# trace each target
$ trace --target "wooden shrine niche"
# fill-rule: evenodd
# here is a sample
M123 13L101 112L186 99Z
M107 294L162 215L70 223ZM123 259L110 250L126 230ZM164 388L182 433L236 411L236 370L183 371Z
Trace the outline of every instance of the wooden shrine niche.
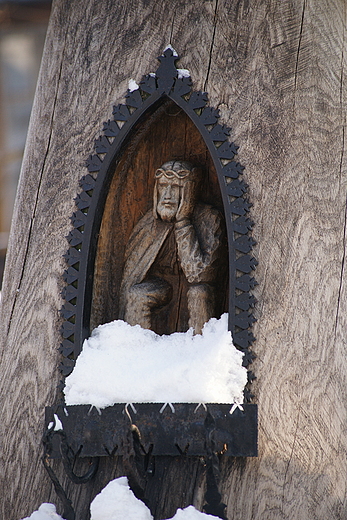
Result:
M116 105L113 110L113 119L104 123L103 135L96 140L95 154L89 157L87 164L89 173L81 178L82 191L76 198L77 209L72 218L73 228L68 237L70 247L66 255L68 267L65 273L66 287L63 293L65 300L62 310L64 321L62 328L63 339L61 350L63 357L61 370L64 377L71 372L84 340L96 326L124 316L121 289L124 285L124 269L128 269L126 262L126 248L135 226L153 207L157 188L156 173L167 161L189 164L187 168L200 172L195 206L210 208L207 212L216 211L221 215L220 246L214 275L206 281L212 288L214 302L212 315L218 316L225 311L229 311L229 326L235 346L243 351L245 367L252 362L253 355L249 349L254 339L250 329L254 319L250 311L255 301L250 292L256 283L251 274L256 265L255 259L249 254L255 241L248 235L253 224L247 215L250 205L245 196L247 186L240 177L244 168L233 159L238 149L229 139L230 129L218 123L219 111L207 105L207 93L191 91L192 82L186 71L176 68L177 55L168 47L159 58L160 65L156 72L143 77L138 88L127 92L125 105ZM155 307L151 312L151 327L160 334L188 329L189 321L189 285L183 272L170 282L174 293L165 305ZM158 255L158 250L151 258L151 266ZM249 402L250 396L246 388L245 397ZM144 276L136 282L145 282ZM210 225L205 218L205 228ZM182 258L177 267L182 268Z
M133 325L137 323L160 334L185 331L192 325L197 332L201 332L201 326L212 316L217 317L228 310L227 240L223 207L217 176L210 154L198 130L184 111L171 101L167 99L143 125L142 131L135 135L126 148L112 178L101 225L96 258L92 304L91 329L100 324L120 318ZM186 207L187 218L182 214L180 224L175 213L164 220L157 214L158 190L166 184L172 198L173 188L179 184ZM192 242L187 226L193 221L193 226L190 230L194 237ZM177 237L180 242L180 249L177 255L176 246Z
M71 373L84 341L96 326L118 319L140 324L160 334L185 331L191 326L198 332L209 318L228 312L228 323L235 347L243 352L243 366L248 367L254 358L250 346L254 340L250 328L255 319L250 311L256 301L250 292L256 283L251 274L257 263L250 253L254 242L249 233L253 224L247 215L251 205L246 197L247 186L241 178L243 168L234 158L238 148L229 140L230 129L218 123L219 111L208 105L207 93L191 91L192 81L186 70L176 68L178 56L169 46L159 58L160 65L156 72L144 76L138 87L126 93L126 103L113 107L113 118L104 123L103 134L95 141L95 153L87 161L88 173L81 178L81 190L76 199L77 208L72 217L73 228L68 237L70 248L65 256L68 266L64 275L67 284L63 292L64 297L61 353L63 358L60 369L64 377ZM229 416L216 404L225 423L223 427L229 440L228 455L251 456L257 452L257 407L250 403L252 396L249 386L255 376L248 370L248 384L244 391L244 410ZM84 454L104 454L109 425L103 418L98 420L97 444L88 445L88 426L85 437L73 416L84 417L81 404L64 420L80 439ZM154 443L157 454L174 454L177 442L155 440L156 432L149 431L148 444ZM119 430L119 439L110 443L119 446L122 442L118 404L106 412L112 414ZM192 434L197 415L191 417L191 427L186 415L185 440ZM205 451L203 433L191 453L198 454ZM143 402L138 408L146 409L145 416L156 411ZM182 414L194 411L194 404L185 404Z
M131 324L138 323L160 334L185 331L191 326L199 333L203 325L211 316L218 317L226 311L229 316L228 324L235 347L243 352L243 366L249 367L254 357L250 347L254 339L250 329L254 319L250 311L256 301L250 292L256 283L251 274L257 263L250 253L254 242L249 234L253 224L247 215L250 205L246 197L247 186L241 178L244 169L234 158L238 148L229 139L230 129L218 122L219 111L208 105L207 93L192 91L192 82L187 70L176 69L177 55L169 46L159 58L160 64L156 72L144 76L138 87L127 92L126 103L113 107L113 118L104 123L103 134L95 141L95 152L87 161L88 172L82 177L72 220L73 227L68 236L69 248L65 256L66 260L62 334L60 371L64 377L71 373L84 341L97 325L124 318ZM62 458L68 476L76 483L84 483L93 478L98 467L98 458L116 455L128 455L130 435L141 466L146 467L151 456L205 456L207 471L206 511L225 519L218 489L218 455L245 457L257 455L257 405L250 402L253 397L248 387L254 377L248 369L248 384L244 391L244 404L219 404L179 403L169 407L156 403L132 403L130 412L125 402L98 410L88 405L67 406L63 398L57 405L46 408L45 456L43 461L59 495L66 505L66 520L75 519L70 503L48 462L49 458ZM86 475L79 477L73 472L73 461L78 457L94 457L94 462Z

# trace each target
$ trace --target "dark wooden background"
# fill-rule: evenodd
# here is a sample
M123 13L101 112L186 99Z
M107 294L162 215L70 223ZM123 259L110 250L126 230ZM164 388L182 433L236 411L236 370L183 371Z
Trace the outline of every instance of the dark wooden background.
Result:
M29 514L44 501L58 502L40 462L44 407L55 402L59 358L58 354L63 261L78 182L85 171L84 163L102 129L102 123L111 117L112 105L123 101L130 77L138 82L144 74L157 69L157 57L169 42L183 56L179 66L190 69L194 90L206 89L212 105L220 109L223 122L233 127L232 138L239 146L239 160L246 166L245 177L250 186L258 269L256 343L254 391L259 408L259 458L223 462L222 492L230 520L308 520L343 519L346 515L347 438L345 234L347 177L345 147L346 103L346 3L342 0L244 0L182 1L88 0L81 2L58 0L54 2L19 187L4 280L0 321L1 353L0 376L0 460L1 518L17 520ZM200 509L204 501L204 469L198 461L163 461L155 488L158 518L172 517L176 508L192 503ZM127 461L105 461L97 480L85 488L67 485L80 519L84 520L89 500L109 479L124 473Z
M99 235L94 281L92 306L91 329L102 323L107 323L119 317L119 290L123 274L125 248L133 228L149 209L153 208L154 173L165 161L174 159L188 161L201 169L201 181L199 201L210 204L223 211L220 188L212 159L201 135L189 118L173 101L167 101L156 110L139 128L128 145L123 149L121 158L114 172L105 207ZM166 326L175 331L176 312L170 312L172 305L169 303L168 309L164 308L164 314L157 317L173 323ZM227 300L227 280L224 280L224 311Z

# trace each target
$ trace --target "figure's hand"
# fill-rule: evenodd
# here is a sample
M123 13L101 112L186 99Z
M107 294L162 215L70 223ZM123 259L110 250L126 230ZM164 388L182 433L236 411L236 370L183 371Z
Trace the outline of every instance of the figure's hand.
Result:
M181 199L176 215L176 222L179 222L185 219L190 219L194 209L194 196L195 194L194 187L195 189L194 182L188 180L184 185L182 189Z

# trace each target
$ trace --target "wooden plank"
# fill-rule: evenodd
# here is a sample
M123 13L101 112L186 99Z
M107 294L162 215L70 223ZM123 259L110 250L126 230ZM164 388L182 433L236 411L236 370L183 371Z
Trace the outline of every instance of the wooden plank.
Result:
M190 69L195 90L208 89L212 105L220 108L223 122L233 127L232 138L240 146L239 158L246 167L245 176L249 183L257 247L257 306L255 382L254 391L259 407L260 434L258 459L223 462L222 482L223 500L228 503L228 519L340 519L346 512L346 315L345 254L346 174L345 133L346 102L345 85L346 6L343 0L313 0L230 1L150 2L91 0L81 3L57 0L54 4L27 145L11 235L0 320L1 354L0 393L2 405L1 430L2 447L0 485L3 499L0 508L2 518L16 520L30 514L43 501L57 501L40 462L44 407L54 403L58 379L59 310L64 264L62 260L79 180L85 172L84 162L91 151L93 140L100 134L102 122L110 118L113 104L123 101L129 78L139 81L142 75L157 68L156 57L169 41L182 56L180 66ZM157 501L157 518L172 517L177 508L193 503L200 509L204 501L204 466L198 461L165 458L158 462L157 473L148 490ZM88 501L111 479L128 469L127 461L109 460L102 466L98 479L84 487L65 483L81 520L87 517Z
M185 20L194 18L197 13L196 5L180 6L179 14L164 4L147 3L140 10L137 2L89 2L79 6L59 0L54 4L47 40L19 188L5 275L1 316L1 394L4 399L1 426L3 472L0 483L2 491L1 516L13 520L27 516L45 500L56 500L55 493L49 494L50 484L40 462L44 406L53 403L59 376L57 371L60 321L58 311L62 301L59 293L63 286L61 275L64 269L63 255L67 247L65 237L71 228L69 217L72 213L79 179L86 172L84 162L93 149L93 141L100 134L103 122L110 118L113 104L123 101L130 77L139 81L142 75L157 68L156 56L162 51L170 40L173 27L177 26L185 49L192 34L182 35ZM108 461L102 466L99 480L82 489L67 483L73 502L79 501L77 512L80 518L86 517L90 500L117 472L117 463ZM212 30L208 22L212 16L209 5L198 11L204 23L195 26L194 39L208 38ZM207 70L207 48L196 59ZM161 20L162 26L157 26L155 20Z
M256 254L259 264L257 271L258 286L255 292L259 301L256 311L258 322L255 327L257 361L254 366L257 378L254 388L259 406L260 436L259 457L224 469L223 487L228 498L228 519L340 518L346 508L345 457L342 432L346 426L345 361L342 352L346 343L342 331L346 326L340 303L344 301L344 233L346 201L346 172L344 130L346 117L344 35L342 27L346 20L346 10L342 2L280 2L258 2L256 10L244 2L235 10L226 2L219 5L221 25L217 26L213 58L207 87L210 91L220 80L224 86L225 118L229 107L236 142L240 145L240 158L246 167L245 176L250 185L251 200L254 204L252 215L256 223L254 234L258 244ZM233 32L225 30L227 9L232 17ZM227 81L231 68L233 72L232 81ZM216 101L220 95L217 91L212 96Z

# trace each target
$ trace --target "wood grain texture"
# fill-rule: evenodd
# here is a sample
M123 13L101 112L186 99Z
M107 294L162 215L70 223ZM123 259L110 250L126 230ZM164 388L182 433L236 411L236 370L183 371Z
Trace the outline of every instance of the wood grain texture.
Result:
M254 392L259 406L259 455L258 459L223 461L222 491L230 520L298 520L342 519L346 516L347 432L346 285L345 260L346 185L347 179L345 145L346 119L346 6L344 0L249 0L181 1L89 0L82 3L57 0L53 7L16 204L4 282L0 322L1 340L0 391L1 407L1 518L16 520L30 514L43 501L57 501L40 462L44 407L54 402L58 380L59 311L64 265L62 260L79 180L85 171L84 163L104 122L111 117L112 104L123 101L129 78L139 81L142 75L157 69L156 57L170 41L182 57L180 67L190 68L194 90L207 89L212 105L221 109L223 122L233 127L232 138L239 146L239 160L246 166L245 177L249 184L257 247L257 323L253 331L257 337ZM193 503L200 509L203 503L203 467L192 461L163 461L155 488L158 518L168 518L177 508ZM121 474L127 466L124 460L104 460L98 479L84 488L66 483L81 520L87 518L88 501L110 479Z

